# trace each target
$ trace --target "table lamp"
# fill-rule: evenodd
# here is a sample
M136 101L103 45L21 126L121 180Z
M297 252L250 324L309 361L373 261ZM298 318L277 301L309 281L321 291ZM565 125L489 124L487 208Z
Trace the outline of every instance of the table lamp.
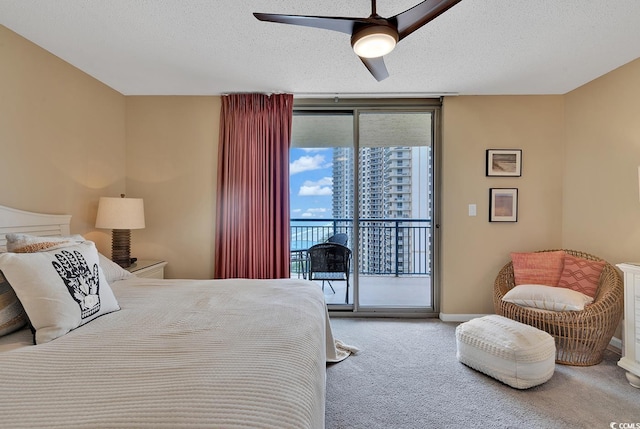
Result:
M112 229L112 252L111 259L123 268L131 266L130 247L130 229L141 229L145 227L144 211L143 200L139 198L126 198L122 193L120 198L114 197L101 197L99 201L96 223L96 228Z

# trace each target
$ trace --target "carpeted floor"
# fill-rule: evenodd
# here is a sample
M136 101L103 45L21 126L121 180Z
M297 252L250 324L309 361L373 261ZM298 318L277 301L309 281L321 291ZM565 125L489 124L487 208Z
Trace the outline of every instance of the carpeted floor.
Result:
M327 366L326 429L365 429L514 428L556 429L569 428L621 428L610 423L634 423L629 428L640 428L640 391L627 383L624 370L616 365L619 355L608 351L602 364L589 367L556 366L554 375L548 382L527 390L514 389L459 363L456 358L455 323L445 323L435 319L404 319L332 318L331 322L335 337L350 345L360 348L360 352L339 363Z

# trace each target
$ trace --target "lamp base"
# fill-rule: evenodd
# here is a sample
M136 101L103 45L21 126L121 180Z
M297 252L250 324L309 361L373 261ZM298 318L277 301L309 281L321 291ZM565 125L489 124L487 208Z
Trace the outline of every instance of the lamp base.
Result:
M130 236L131 234L129 229L112 229L112 253L111 257L112 261L124 268L131 266L130 249Z

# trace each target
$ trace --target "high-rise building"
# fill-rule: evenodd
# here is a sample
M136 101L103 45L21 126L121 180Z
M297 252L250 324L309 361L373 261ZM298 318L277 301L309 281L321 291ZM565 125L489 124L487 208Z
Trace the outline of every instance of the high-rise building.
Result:
M361 273L402 273L427 272L428 254L430 244L423 224L413 223L411 219L431 219L430 213L431 187L428 181L431 176L431 148L423 146L415 147L394 146L396 147L367 147L360 149L358 170L359 198L359 267ZM333 216L337 219L352 219L354 211L353 178L353 151L349 148L338 148L334 150L333 169Z

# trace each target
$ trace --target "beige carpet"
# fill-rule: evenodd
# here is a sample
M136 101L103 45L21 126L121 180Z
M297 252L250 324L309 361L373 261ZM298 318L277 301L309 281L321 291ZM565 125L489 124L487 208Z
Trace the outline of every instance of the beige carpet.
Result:
M459 363L456 358L455 323L443 323L436 319L356 319L335 318L331 320L335 337L360 349L358 353L339 363L327 365L327 392L326 429L351 429L512 428L558 429L567 428L609 428L612 423L640 423L640 389L633 388L627 382L623 370L616 365L619 356L608 351L604 363L591 367L576 367L557 365L553 377L545 384L526 390L514 389Z

